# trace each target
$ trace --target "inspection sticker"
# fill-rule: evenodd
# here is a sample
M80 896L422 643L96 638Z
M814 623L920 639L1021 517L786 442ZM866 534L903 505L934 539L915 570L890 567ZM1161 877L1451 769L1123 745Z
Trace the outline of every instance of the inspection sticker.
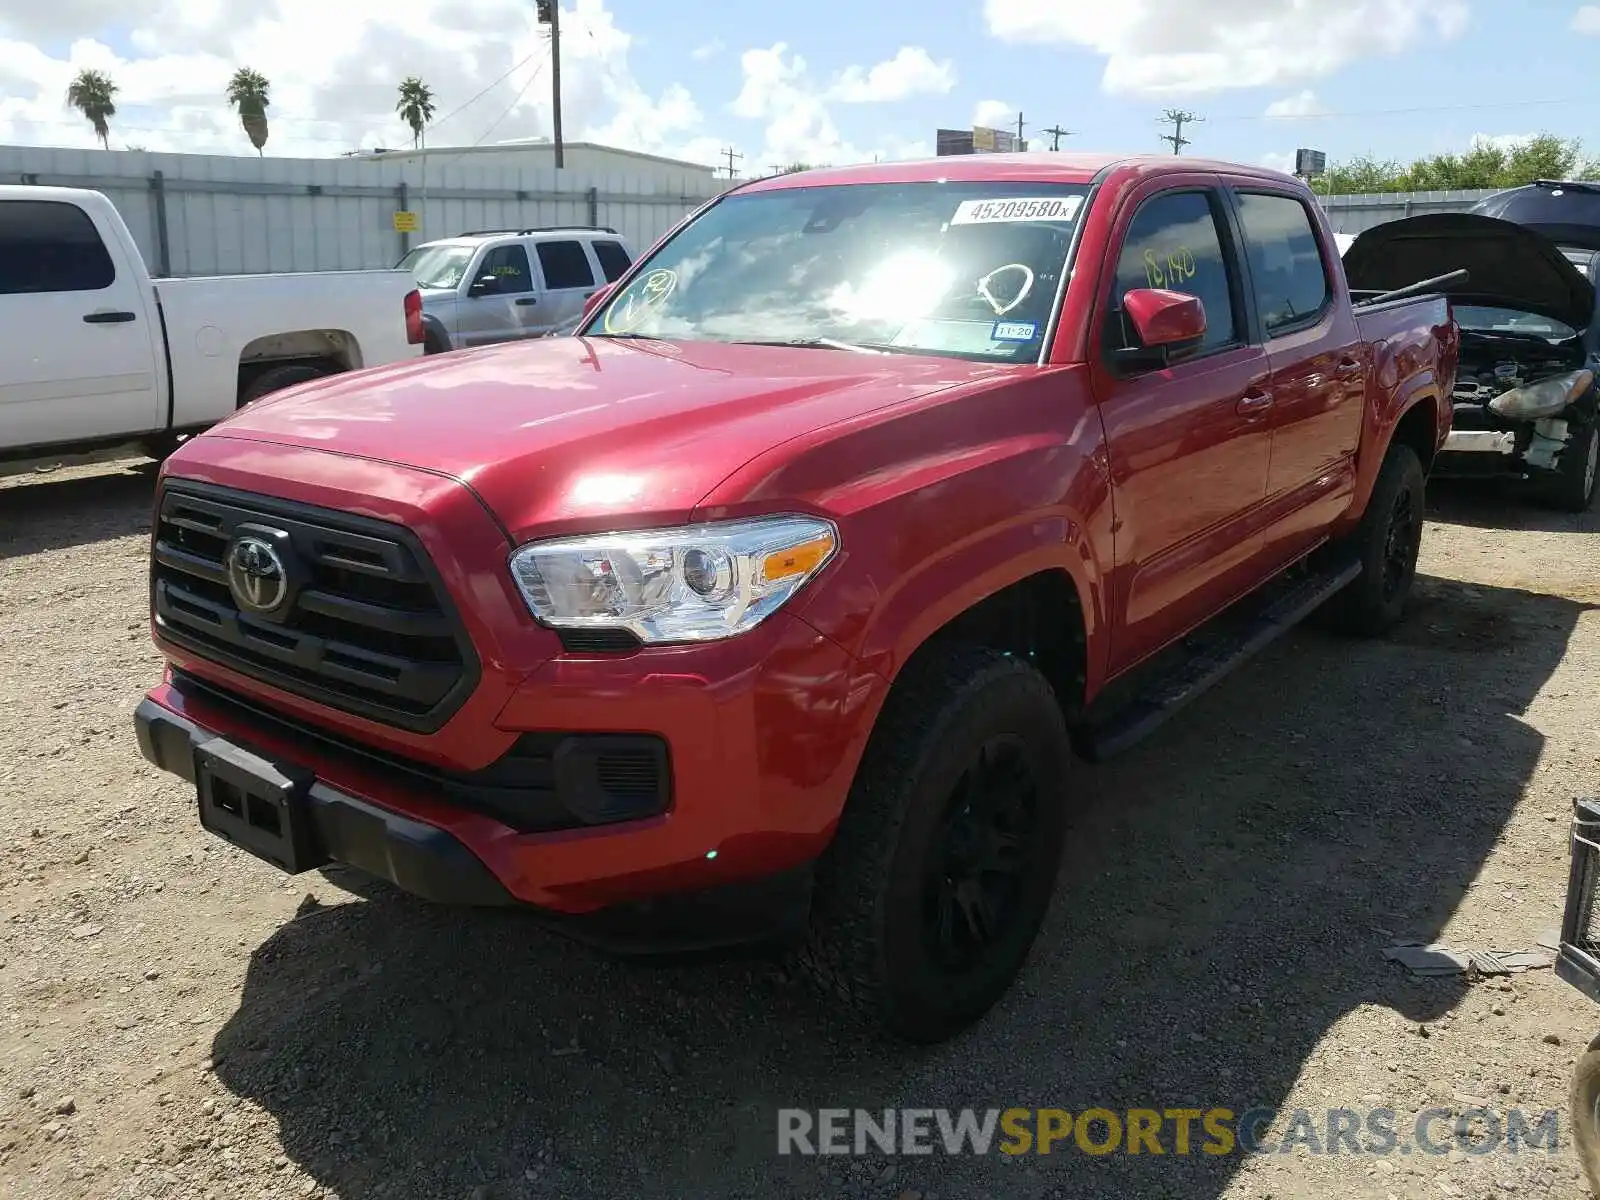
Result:
M994 326L991 335L993 341L1027 342L1033 340L1038 326L1033 322L999 321Z
M1082 203L1082 196L1056 196L1052 197L1025 197L984 200L971 200L962 202L950 220L950 225L1035 221L1071 222L1075 220Z

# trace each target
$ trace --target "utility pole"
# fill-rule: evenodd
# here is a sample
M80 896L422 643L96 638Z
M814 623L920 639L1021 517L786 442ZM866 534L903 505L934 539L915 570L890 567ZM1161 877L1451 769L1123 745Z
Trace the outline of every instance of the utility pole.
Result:
M1078 131L1073 131L1061 128L1058 125L1047 128L1041 132L1051 135L1052 139L1051 151L1059 151L1060 139L1066 136L1073 136Z
M1193 143L1183 136L1183 125L1203 122L1204 118L1186 110L1168 108L1160 119L1162 123L1171 124L1174 128L1174 133L1161 135L1161 139L1171 144L1175 155L1181 155L1184 146Z
M1016 142L1015 149L1021 151L1023 144L1023 134L1024 126L1023 113L1019 110L1016 126Z
M550 25L553 104L553 130L554 164L556 169L564 168L564 147L562 127L562 103L560 65L559 0L536 0L537 22Z
M728 161L728 170L730 179L735 178L735 160L744 158L743 154L738 152L731 146L724 149L721 153Z

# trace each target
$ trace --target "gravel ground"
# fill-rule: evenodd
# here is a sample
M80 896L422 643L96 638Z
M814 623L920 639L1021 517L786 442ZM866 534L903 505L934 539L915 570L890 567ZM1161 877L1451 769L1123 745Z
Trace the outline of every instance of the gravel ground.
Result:
M1533 947L1558 921L1565 884L1567 808L1576 793L1600 791L1600 751L1593 733L1600 674L1600 518L1565 518L1483 491L1436 489L1416 613L1392 640L1357 644L1297 631L1122 761L1080 771L1075 831L1056 907L1021 983L990 1018L950 1045L912 1052L866 1041L766 959L649 967L609 959L541 933L516 914L442 911L349 878L285 877L199 832L188 791L137 758L129 714L159 666L146 634L144 573L151 472L116 466L0 485L0 976L0 1194L13 1197L337 1197L472 1200L557 1196L1160 1197L1575 1197L1587 1194L1566 1141L1565 1086L1574 1057L1600 1025L1600 1012L1545 969L1502 980L1415 980L1383 961L1383 947L1404 936L1506 950ZM1467 1108L1562 1109L1560 1149L1474 1155L1083 1155L820 1160L775 1155L778 1107L1224 1107L1396 1109Z

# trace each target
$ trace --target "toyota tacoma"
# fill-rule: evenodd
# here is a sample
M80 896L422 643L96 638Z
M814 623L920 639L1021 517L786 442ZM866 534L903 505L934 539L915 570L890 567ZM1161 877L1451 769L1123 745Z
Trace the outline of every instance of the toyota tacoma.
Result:
M245 409L167 459L156 498L150 586L154 638L169 664L135 715L143 755L193 784L203 826L290 873L343 863L437 902L519 905L555 925L622 951L723 944L785 934L813 977L855 1011L914 1041L947 1038L991 1007L1023 965L1053 893L1078 756L1101 757L1131 744L1253 652L1314 610L1358 633L1380 634L1400 619L1415 572L1428 470L1448 431L1457 346L1448 301L1420 287L1353 305L1326 220L1306 187L1281 173L1199 160L1051 155L989 156L811 171L744 184L697 211L590 304L576 336L509 344L312 382Z

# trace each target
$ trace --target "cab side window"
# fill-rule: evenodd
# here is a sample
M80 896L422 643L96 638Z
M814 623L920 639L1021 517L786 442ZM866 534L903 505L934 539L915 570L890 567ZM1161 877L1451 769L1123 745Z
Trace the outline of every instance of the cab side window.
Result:
M536 249L545 278L545 286L553 291L593 286L594 282L593 272L581 244L576 241L537 242Z
M1319 242L1303 202L1292 197L1262 193L1238 193L1237 200L1254 291L1267 338L1315 320L1326 307L1331 295Z
M529 260L523 247L519 244L509 244L494 248L485 255L477 272L477 278L493 277L494 281L485 291L485 295L507 295L524 293L533 290Z
M1134 289L1157 288L1191 294L1203 303L1207 328L1199 353L1204 354L1236 342L1233 267L1223 248L1215 204L1208 192L1192 191L1162 194L1143 202L1130 224L1118 262L1108 335L1114 340L1122 334L1120 316L1123 295Z
M75 205L54 201L17 200L0 202L0 295L63 292L98 291L110 287L116 278L114 264L89 215Z

